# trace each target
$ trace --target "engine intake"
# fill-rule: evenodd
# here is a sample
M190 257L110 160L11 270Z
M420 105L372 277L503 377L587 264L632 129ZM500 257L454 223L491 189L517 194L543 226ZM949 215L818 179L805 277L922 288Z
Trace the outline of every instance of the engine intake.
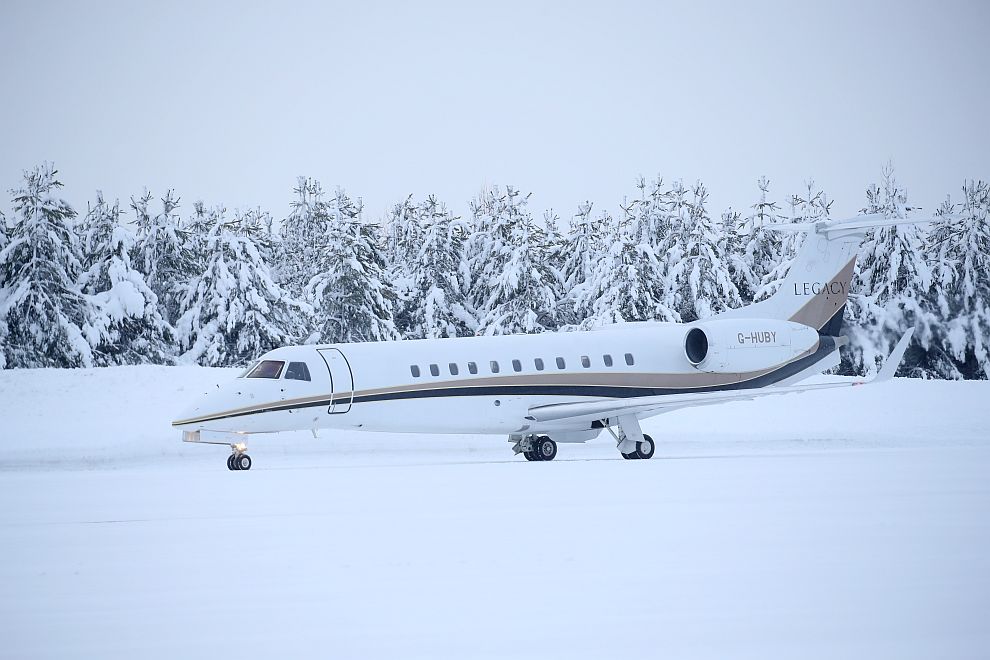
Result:
M703 362L708 355L709 345L708 337L701 328L695 327L690 330L686 336L685 341L685 353L691 364L696 366Z

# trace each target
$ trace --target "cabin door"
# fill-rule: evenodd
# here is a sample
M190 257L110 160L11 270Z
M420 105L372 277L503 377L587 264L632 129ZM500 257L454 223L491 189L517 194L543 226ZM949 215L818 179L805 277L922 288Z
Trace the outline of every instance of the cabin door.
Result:
M352 406L354 388L353 375L347 360L340 350L333 348L327 349L317 349L327 366L329 373L332 394L331 399L331 404L328 410L328 414L339 414L348 412Z

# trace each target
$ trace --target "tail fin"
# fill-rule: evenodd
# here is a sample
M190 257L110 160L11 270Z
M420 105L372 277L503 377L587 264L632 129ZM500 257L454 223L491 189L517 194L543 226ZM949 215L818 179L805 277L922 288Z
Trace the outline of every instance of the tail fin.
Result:
M842 316L847 300L860 244L868 231L876 227L932 221L928 219L890 219L881 214L859 216L845 220L773 225L764 227L776 231L802 231L809 233L800 248L786 277L777 291L769 299L741 308L724 312L718 317L729 318L767 318L793 321L817 329L821 334L838 336L842 326Z

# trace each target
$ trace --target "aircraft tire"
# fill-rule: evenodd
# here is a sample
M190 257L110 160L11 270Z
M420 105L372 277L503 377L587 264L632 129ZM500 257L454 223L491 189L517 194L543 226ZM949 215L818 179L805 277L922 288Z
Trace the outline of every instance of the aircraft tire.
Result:
M252 461L250 457L246 454L239 454L235 459L234 463L235 469L240 470L251 470Z
M234 465L234 454L232 454L228 456L227 461L227 468L232 471L236 469Z
M557 444L548 436L541 436L537 439L535 453L539 461L551 461L556 457L557 451Z
M629 453L622 453L620 452L623 458L629 460L636 460L640 458L640 457L636 451Z
M535 461L539 460L534 451L524 451L523 454L527 461Z
M648 459L652 458L655 452L655 444L651 436L647 435L643 435L645 442L641 443L638 443L635 458L642 459Z

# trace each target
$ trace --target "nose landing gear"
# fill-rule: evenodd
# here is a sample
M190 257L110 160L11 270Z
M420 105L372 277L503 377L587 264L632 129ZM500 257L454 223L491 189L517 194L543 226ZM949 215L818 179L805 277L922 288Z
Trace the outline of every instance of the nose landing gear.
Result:
M185 431L183 434L183 441L193 443L215 445L226 445L230 447L231 453L227 459L227 466L228 470L250 470L252 465L252 458L246 453L247 447L246 441L231 442L218 439L211 440L202 438L200 431ZM244 437L243 433L237 437Z
M247 447L245 442L239 442L230 445L232 453L227 460L227 466L229 470L250 470L252 463L252 459L246 452Z
M229 470L250 470L252 464L252 460L248 454L240 452L235 448L234 451L227 459L227 466Z

